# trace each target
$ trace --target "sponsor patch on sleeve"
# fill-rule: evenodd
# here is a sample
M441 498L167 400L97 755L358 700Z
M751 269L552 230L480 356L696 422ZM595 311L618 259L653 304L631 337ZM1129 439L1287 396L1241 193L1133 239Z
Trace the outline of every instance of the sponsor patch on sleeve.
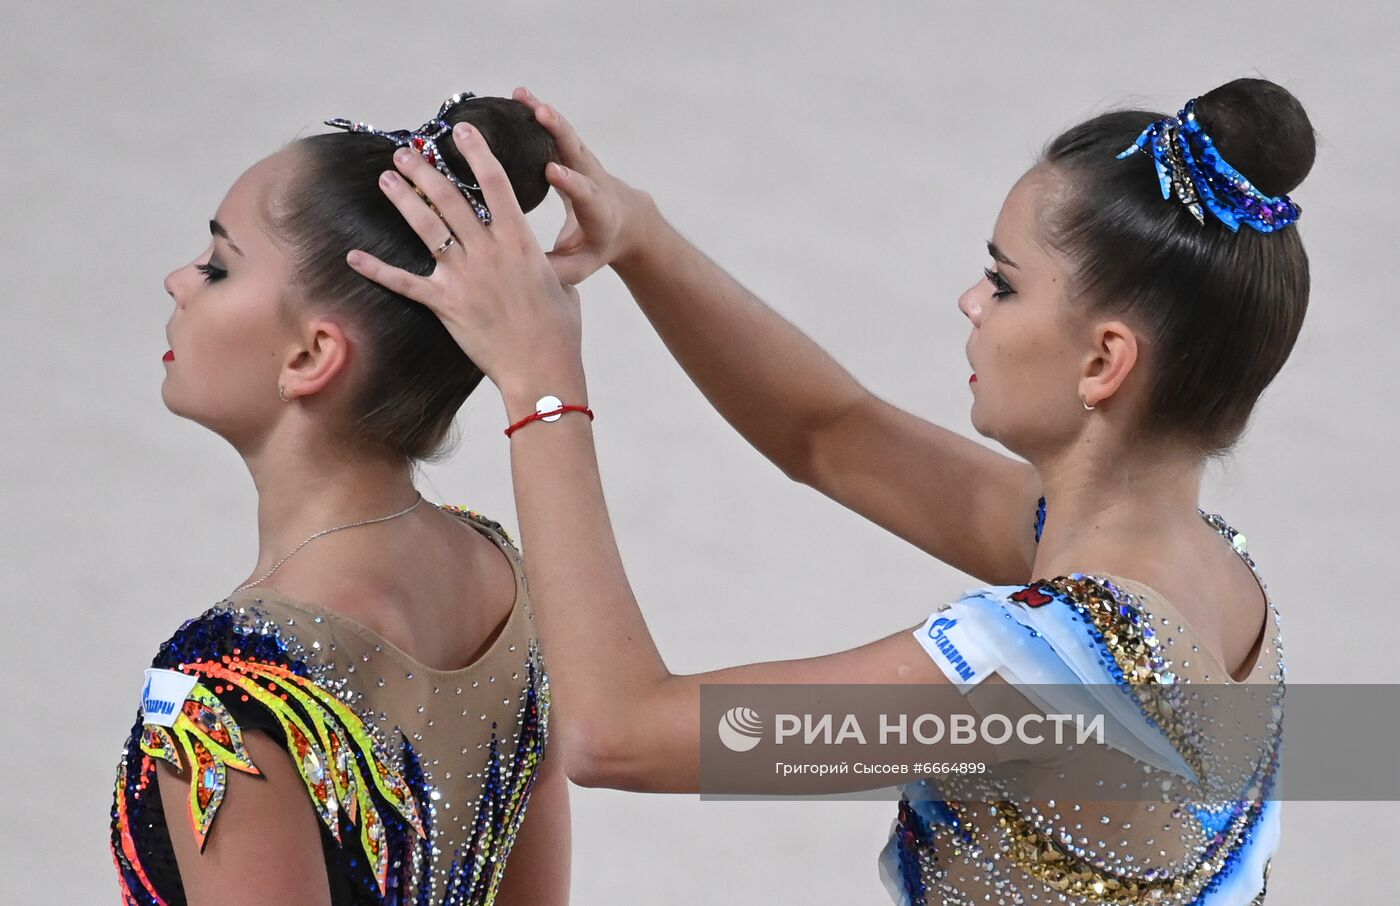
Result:
M966 615L960 615L950 608L932 614L914 634L919 643L952 683L964 694L1001 666L1000 662Z
M166 727L172 726L181 711L184 702L197 681L197 677L179 671L159 668L148 668L145 672L145 684L142 694L142 710L144 722Z

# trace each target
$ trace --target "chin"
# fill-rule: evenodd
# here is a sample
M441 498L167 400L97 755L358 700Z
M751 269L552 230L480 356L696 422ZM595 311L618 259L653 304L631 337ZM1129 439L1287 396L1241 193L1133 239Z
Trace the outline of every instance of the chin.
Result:
M161 398L168 412L176 416L193 421L199 424L203 424L184 402L180 400L176 394L172 392L169 379L161 385Z
M979 435L995 440L996 438L983 418L979 418L979 408L975 400L969 414L971 424L973 428Z

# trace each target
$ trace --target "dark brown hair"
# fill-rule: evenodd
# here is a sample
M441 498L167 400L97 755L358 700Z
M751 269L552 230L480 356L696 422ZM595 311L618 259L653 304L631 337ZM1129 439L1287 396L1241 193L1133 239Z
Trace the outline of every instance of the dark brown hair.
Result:
M1122 315L1144 332L1152 365L1144 429L1186 439L1208 457L1224 453L1238 440L1261 393L1279 372L1295 344L1307 310L1310 269L1297 224L1266 235L1244 225L1234 233L1208 213L1202 226L1179 201L1163 200L1150 155L1115 158L1147 125L1165 115L1145 110L1118 110L1094 117L1064 132L1048 144L1041 159L1064 179L1064 196L1044 213L1050 243L1071 260L1076 292L1090 315ZM1315 158L1314 130L1301 104L1287 89L1267 80L1242 78L1220 86L1197 99L1196 117L1224 158L1266 195L1291 193L1307 175Z
M344 260L350 249L361 249L389 264L419 275L429 275L435 263L430 251L377 185L380 172L395 169L391 157L397 146L383 137L362 133L336 132L297 139L288 149L298 157L295 171L268 217L287 245L291 256L298 305L343 316L361 355L348 421L341 432L350 445L382 455L414 461L436 461L451 452L446 439L457 411L484 376L430 310L355 273ZM509 178L523 211L540 204L548 190L543 167L557 156L553 140L525 105L507 98L481 97L462 100L442 117L449 123L467 122L479 129ZM466 183L477 183L468 165L445 135L437 145L447 165Z

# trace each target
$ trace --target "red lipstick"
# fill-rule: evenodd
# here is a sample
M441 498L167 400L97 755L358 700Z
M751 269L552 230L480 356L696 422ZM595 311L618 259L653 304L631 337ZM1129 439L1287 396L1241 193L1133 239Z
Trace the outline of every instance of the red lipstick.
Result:
M168 363L173 361L175 357L174 356L173 350L167 350L163 357L163 362Z
M969 379L969 384L973 384L977 382L978 379L976 374L974 372Z

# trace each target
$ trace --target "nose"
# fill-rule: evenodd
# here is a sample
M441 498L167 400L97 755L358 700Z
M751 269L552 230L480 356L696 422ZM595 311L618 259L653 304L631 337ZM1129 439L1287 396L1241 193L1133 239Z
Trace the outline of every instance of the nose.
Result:
M165 290L175 302L178 309L181 305L180 299L177 293L177 289L180 275L187 268L183 268L170 272L163 281L163 286Z
M958 299L958 307L974 326L979 326L982 313L981 299L978 291L981 281L967 288Z

